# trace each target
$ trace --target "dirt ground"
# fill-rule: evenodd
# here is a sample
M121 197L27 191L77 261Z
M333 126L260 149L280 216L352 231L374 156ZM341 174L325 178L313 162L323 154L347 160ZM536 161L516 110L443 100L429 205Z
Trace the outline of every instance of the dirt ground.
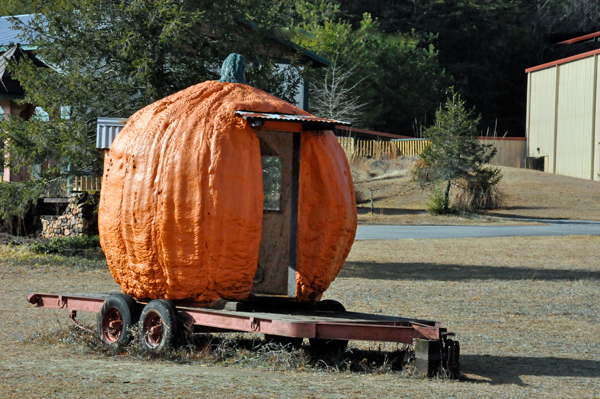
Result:
M500 185L506 196L506 204L504 209L485 212L467 217L455 216L430 216L425 211L429 192L422 189L418 183L412 181L411 169L414 163L412 159L396 159L398 160L359 162L352 166L359 209L359 222L363 224L521 224L525 222L512 220L511 218L528 218L600 220L600 182L557 175L531 170L506 167L501 167L504 177ZM370 189L373 193L374 212L370 212Z
M461 366L464 378L460 381L419 378L407 373L365 373L311 369L276 370L269 364L250 366L231 364L227 366L157 360L137 360L128 356L94 354L83 342L73 342L65 332L71 328L66 312L34 308L25 301L27 292L104 292L118 289L102 260L32 254L23 246L0 246L0 343L0 398L42 397L70 398L87 397L135 397L150 396L173 397L263 398L462 397L597 397L600 393L600 342L597 331L600 324L600 237L578 237L551 237L376 241L356 241L342 272L326 293L326 297L341 301L350 310L433 319L455 332L461 344ZM351 343L351 348L379 348L374 344ZM95 319L82 313L82 320L91 325ZM383 350L393 350L389 343Z

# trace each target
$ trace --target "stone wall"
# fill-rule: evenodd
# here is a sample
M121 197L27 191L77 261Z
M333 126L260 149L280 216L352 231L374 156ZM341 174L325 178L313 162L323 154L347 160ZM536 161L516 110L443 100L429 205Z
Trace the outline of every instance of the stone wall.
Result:
M95 225L94 220L91 220L89 206L85 203L83 194L76 194L70 197L69 203L63 215L57 216L51 216L47 215L41 216L42 228L42 232L41 237L46 238L87 235L94 235L98 233L94 231Z

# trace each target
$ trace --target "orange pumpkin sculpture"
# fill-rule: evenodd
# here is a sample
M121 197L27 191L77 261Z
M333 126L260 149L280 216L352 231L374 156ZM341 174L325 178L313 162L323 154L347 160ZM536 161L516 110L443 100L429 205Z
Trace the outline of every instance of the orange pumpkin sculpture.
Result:
M259 141L255 131L247 122L233 113L238 110L304 115L308 113L280 99L245 84L209 81L191 87L151 104L133 115L114 141L106 158L99 214L99 226L101 241L113 277L125 293L138 298L191 299L201 302L210 302L217 299L240 300L247 298L251 291L259 254L263 212L263 182ZM346 156L331 131L317 133L303 133L301 140L296 299L300 301L314 300L327 289L342 267L354 239L356 228L356 208L351 176Z

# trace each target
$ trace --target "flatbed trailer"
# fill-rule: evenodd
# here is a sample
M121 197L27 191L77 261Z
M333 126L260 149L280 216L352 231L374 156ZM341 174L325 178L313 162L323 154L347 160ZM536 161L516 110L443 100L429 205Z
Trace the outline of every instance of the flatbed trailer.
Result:
M77 326L87 329L76 320L78 311L98 313L96 335L107 344L117 346L129 343L127 330L139 320L141 326L140 341L148 351L158 353L174 343L183 330L191 332L234 332L261 333L268 337L291 343L300 343L307 337L313 347L332 350L344 350L349 340L388 342L415 345L415 365L418 371L431 376L442 373L455 378L459 376L459 343L451 338L454 334L442 328L440 322L346 311L338 301L327 300L310 303L298 303L288 298L274 297L257 297L241 302L218 301L211 304L198 304L193 302L157 300L146 301L134 299L121 293L83 294L66 295L62 294L32 293L27 296L28 302L38 307L68 310L70 317Z

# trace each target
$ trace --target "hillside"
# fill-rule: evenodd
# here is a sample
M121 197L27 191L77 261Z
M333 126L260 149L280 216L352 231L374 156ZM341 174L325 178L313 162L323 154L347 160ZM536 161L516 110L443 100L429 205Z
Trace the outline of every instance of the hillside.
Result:
M418 183L412 181L411 170L416 160L407 158L384 161L374 160L352 162L352 172L356 190L359 210L359 223L424 224L447 224L516 223L510 218L600 220L600 182L574 178L524 169L502 167L504 177L501 186L507 197L505 209L484 212L467 217L449 216L432 216L425 213L425 208L428 198L428 190L422 190ZM370 208L370 189L373 190L375 211L373 215L368 215Z

